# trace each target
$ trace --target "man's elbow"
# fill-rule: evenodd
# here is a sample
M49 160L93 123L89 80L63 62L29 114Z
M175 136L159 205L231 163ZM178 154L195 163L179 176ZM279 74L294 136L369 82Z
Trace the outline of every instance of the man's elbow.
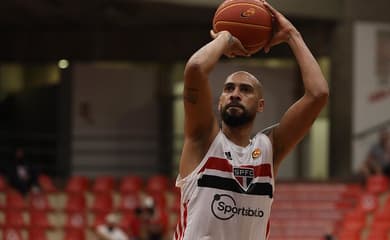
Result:
M194 61L187 63L187 64L184 71L184 77L187 81L192 80L190 79L198 80L207 75L203 67L199 62Z
M322 101L327 102L329 97L329 89L327 88L325 89L324 89L318 92L320 93L316 94L318 95L317 98Z
M329 91L328 87L323 87L325 88L319 89L314 93L312 93L312 96L315 101L316 102L322 105L323 105L327 104L329 97Z
M186 64L184 72L186 74L190 74L202 72L202 66L200 62L194 61L190 61Z

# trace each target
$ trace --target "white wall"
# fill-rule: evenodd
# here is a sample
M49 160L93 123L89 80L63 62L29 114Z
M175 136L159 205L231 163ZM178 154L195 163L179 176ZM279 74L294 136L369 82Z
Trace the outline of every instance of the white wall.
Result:
M377 131L380 126L390 121L390 24L371 22L356 22L354 29L354 67L353 71L354 75L353 84L353 139L352 143L353 153L353 169L357 169L365 158L370 147L377 139Z
M73 124L72 141L72 164L74 173L90 176L101 174L113 174L117 176L124 175L134 172L146 174L156 168L158 143L158 124L156 97L156 67L148 65L136 65L120 63L112 63L108 64L102 63L80 63L73 66L72 87L72 120Z

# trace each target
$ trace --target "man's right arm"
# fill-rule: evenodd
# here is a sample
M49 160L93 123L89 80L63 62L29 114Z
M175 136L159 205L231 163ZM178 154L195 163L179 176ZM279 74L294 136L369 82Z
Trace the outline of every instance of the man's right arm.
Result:
M180 164L180 175L184 177L194 170L206 153L208 148L218 132L218 123L213 112L213 104L211 91L208 77L222 55L224 54L231 57L238 55L246 55L247 53L239 41L228 32L224 31L217 34L212 34L213 40L194 53L188 61L185 68L184 75L184 90L183 94L184 102L185 121L184 126L184 144Z

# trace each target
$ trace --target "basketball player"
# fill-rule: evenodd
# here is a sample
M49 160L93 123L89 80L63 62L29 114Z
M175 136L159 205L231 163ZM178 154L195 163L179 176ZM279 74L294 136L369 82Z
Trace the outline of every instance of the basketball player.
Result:
M217 118L213 113L212 100L208 76L222 55L230 57L249 55L239 41L228 32L211 33L213 40L194 53L186 64L184 75L185 138L180 163L179 175L176 183L181 189L181 212L174 239L195 240L266 240L269 235L269 226L270 210L273 199L275 177L282 160L305 135L328 100L328 86L315 59L297 30L284 16L266 3L275 18L277 26L273 39L264 49L267 53L272 46L282 43L288 43L300 67L305 93L299 100L292 105L282 117L278 126L271 129L267 134L258 133L251 139L252 129L257 112L263 112L264 105L262 85L256 77L245 71L236 72L227 77L218 104L222 122L220 127Z

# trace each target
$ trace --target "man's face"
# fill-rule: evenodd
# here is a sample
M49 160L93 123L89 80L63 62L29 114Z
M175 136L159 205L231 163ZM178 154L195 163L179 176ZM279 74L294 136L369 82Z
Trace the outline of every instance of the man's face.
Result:
M237 127L245 124L252 121L255 117L257 112L261 112L263 109L263 100L261 97L261 89L257 79L256 79L251 75L245 72L237 72L228 77L224 85L223 91L220 97L219 106L218 106L221 116L222 121L227 125L233 127Z

